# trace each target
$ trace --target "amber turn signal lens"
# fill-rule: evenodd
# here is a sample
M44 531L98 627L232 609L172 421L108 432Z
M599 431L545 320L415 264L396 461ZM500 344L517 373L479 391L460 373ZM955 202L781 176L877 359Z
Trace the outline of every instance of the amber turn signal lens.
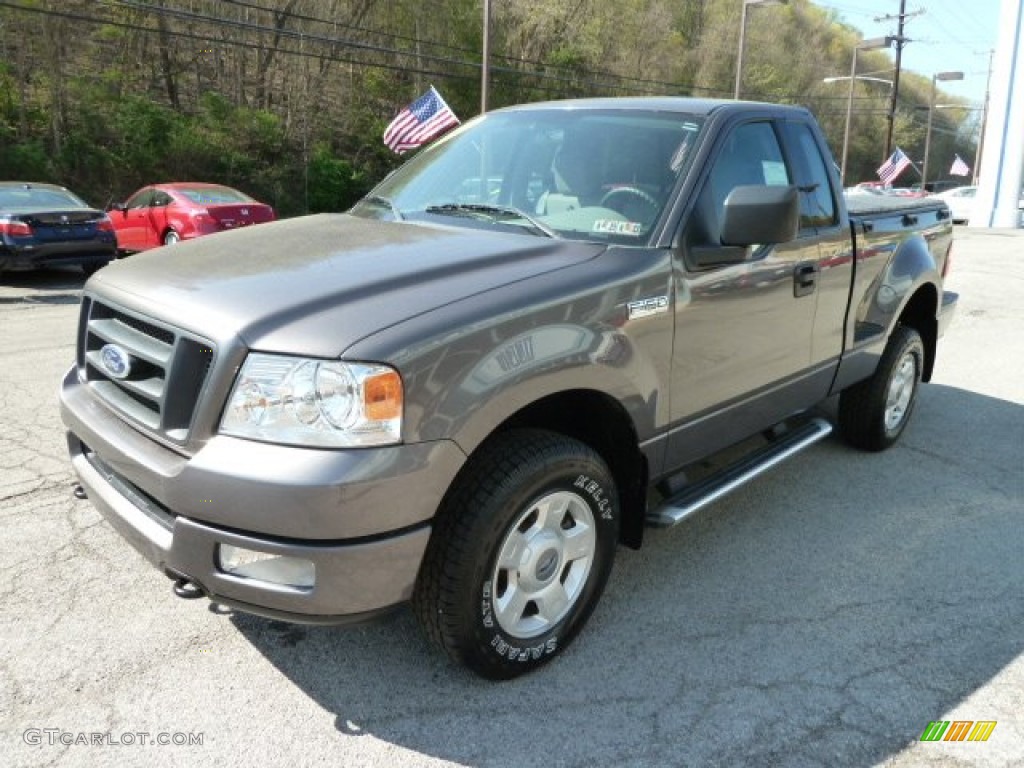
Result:
M397 373L392 370L369 377L364 384L364 412L367 419L373 421L386 421L400 418L402 414L403 402L403 391L401 379Z

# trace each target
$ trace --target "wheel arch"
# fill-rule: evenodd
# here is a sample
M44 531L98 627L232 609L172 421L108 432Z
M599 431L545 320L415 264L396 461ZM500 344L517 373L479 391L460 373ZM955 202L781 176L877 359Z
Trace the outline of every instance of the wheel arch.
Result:
M921 336L925 349L925 359L922 380L926 382L930 380L934 366L938 335L938 312L940 297L939 286L941 267L923 232L915 232L904 240L899 247L885 274L881 286L889 288L897 297L899 309L881 323L887 328L886 338L890 338L897 324L914 328Z
M922 372L922 379L925 383L931 380L936 354L938 335L938 324L937 317L939 302L938 288L928 281L917 288L903 307L897 319L898 323L915 329L921 337L925 350L924 368Z
M646 458L640 449L637 434L632 420L623 405L606 393L586 388L555 393L528 404L502 421L476 449L474 453L496 435L519 429L539 429L564 435L580 441L595 450L607 465L616 483L621 508L620 543L638 549L642 542L649 470Z

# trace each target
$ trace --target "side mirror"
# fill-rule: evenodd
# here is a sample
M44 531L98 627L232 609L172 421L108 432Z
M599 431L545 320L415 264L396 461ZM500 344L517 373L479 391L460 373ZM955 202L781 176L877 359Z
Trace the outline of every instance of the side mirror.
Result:
M107 207L108 211L119 211L124 214L127 210L127 205L121 201L117 203L113 203Z
M725 201L721 232L722 245L747 247L757 244L782 244L796 239L799 229L800 205L798 188L794 186L738 186L732 190Z

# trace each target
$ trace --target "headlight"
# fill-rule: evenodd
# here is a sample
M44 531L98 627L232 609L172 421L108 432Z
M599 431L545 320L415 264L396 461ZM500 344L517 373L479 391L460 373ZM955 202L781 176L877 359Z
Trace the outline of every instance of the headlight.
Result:
M384 365L340 362L251 353L239 372L220 426L221 434L288 444L329 447L372 446L394 444L400 442L403 404L402 382L397 372Z

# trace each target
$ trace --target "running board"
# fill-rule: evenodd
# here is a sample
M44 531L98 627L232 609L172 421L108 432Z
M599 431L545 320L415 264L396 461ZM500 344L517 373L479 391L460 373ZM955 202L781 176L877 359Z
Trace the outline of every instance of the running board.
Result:
M649 526L661 528L674 526L701 509L832 433L832 425L824 419L817 418L789 432L717 473L691 486L685 488L678 494L666 500L658 507L647 514L646 521Z

